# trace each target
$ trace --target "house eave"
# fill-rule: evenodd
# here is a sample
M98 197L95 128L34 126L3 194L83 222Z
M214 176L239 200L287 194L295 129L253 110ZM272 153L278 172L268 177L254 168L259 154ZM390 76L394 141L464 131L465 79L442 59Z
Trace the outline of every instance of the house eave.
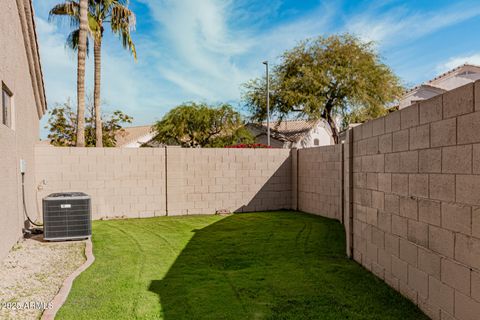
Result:
M40 58L38 42L35 26L33 6L31 0L16 0L22 31L30 75L36 106L37 112L39 119L45 114L47 107L46 97Z

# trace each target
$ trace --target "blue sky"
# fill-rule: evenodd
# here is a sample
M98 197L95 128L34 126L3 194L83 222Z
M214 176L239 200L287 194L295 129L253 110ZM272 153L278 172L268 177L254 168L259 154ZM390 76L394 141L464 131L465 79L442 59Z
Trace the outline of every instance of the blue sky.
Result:
M274 64L285 49L291 48L302 39L342 32L351 32L366 40L374 40L383 59L400 77L407 87L427 80L438 74L465 62L480 64L480 2L476 0L459 1L429 0L403 1L387 0L381 1L245 0L131 0L130 6L137 16L137 26L133 35L139 57L137 62L122 48L119 39L107 33L103 54L102 93L106 112L120 109L133 116L135 125L149 124L159 119L171 108L185 101L201 101L210 103L229 102L240 108L241 84L249 79L261 76L265 70L262 61L267 59ZM60 0L34 0L37 28L48 103L50 108L70 97L75 101L76 87L76 57L63 46L69 30L68 24L48 23L48 11ZM93 89L93 61L88 60L87 87Z

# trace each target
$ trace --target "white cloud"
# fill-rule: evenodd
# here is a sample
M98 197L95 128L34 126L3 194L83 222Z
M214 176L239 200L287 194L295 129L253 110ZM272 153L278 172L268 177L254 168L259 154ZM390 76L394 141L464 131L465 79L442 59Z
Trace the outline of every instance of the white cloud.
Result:
M239 19L245 23L246 10L242 5L249 7L250 3L216 0L197 1L193 0L140 0L147 4L157 24L157 36L166 42L165 48L169 50L158 69L165 79L174 83L188 96L213 101L236 100L240 98L240 85L249 79L264 74L261 62L267 59L274 60L286 49L302 39L320 34L333 14L331 7L323 5L295 20L282 23L269 28L259 29L258 18L263 17L268 13L256 12L250 27L244 23L240 26L234 23ZM278 1L273 9L278 10ZM262 10L269 10L266 6Z
M337 12L337 8L331 4L320 4L317 8L295 20L277 26L259 35L256 40L256 47L266 49L269 55L279 55L285 50L297 44L297 42L308 38L312 38L326 33L331 30L330 26Z
M76 68L73 54L68 52L65 47L65 37L59 33L56 27L41 18L37 17L36 22L37 32L39 39L41 60L48 102L50 106L55 103L65 101L67 97L76 98L71 95L77 91L74 91L76 80Z
M165 47L169 50L159 65L158 70L164 78L178 85L188 95L214 101L229 99L238 95L238 84L250 76L234 63L234 58L247 53L251 47L251 41L240 32L235 31L228 27L229 7L230 1L207 0L203 1L187 0L174 1L170 0L161 1L153 0L143 0L149 7L158 27L156 35L167 42Z
M474 54L466 56L461 56L453 57L449 59L445 62L440 64L436 68L439 73L442 73L457 67L463 64L469 64L480 65L480 53L476 53L478 54Z
M172 82L178 86L182 88L189 93L195 95L199 97L209 97L214 95L206 86L202 86L186 77L182 76L181 74L174 70L166 69L161 69L161 72L166 79Z
M397 45L407 40L417 39L446 27L460 23L480 15L480 5L469 3L457 3L436 11L421 12L403 7L405 6L396 7L385 12L380 12L381 6L369 9L359 15L347 17L345 19L345 24L348 31L356 34L365 40L369 40L377 42L383 45Z
M303 13L290 9L281 11L283 0L273 0L267 3L247 0L137 0L149 10L137 19L140 24L146 20L150 29L140 26L134 36L140 61L135 64L129 54L122 49L118 39L107 34L103 55L102 79L104 100L134 116L138 124L151 122L153 118L160 118L167 109L184 101L195 100L210 102L230 101L237 102L240 98L240 85L249 79L263 75L264 67L261 62L268 59L273 65L281 53L301 40L331 33L347 31L355 33L366 39L379 41L380 46L395 48L395 52L409 48L407 42L480 15L480 6L473 2L462 2L438 9L423 11L408 8L404 5L395 5L389 0L356 10L361 14L341 12L339 4L320 3L315 8ZM69 27L62 28L47 22L48 11L58 0L35 1L41 54L49 104L65 101L66 97L76 98L76 56L65 49L64 43ZM477 63L479 56L464 56L445 61L443 68L457 63L456 59ZM88 88L93 88L93 67L91 59L87 68Z
M35 14L38 16L46 16L51 9L56 5L62 2L58 0L42 0L40 1L34 1L35 10Z
M119 109L134 117L137 123L150 123L154 117L158 118L177 100L172 95L157 87L156 83L152 78L150 67L147 61L136 64L131 56L121 48L117 38L109 38L105 43L102 55L102 99L105 103L103 111L111 111ZM56 103L64 103L69 97L76 106L76 55L65 46L66 33L69 29L58 26L37 15L36 19L37 33L39 38L41 59L47 98L49 109L53 108ZM87 59L86 78L87 93L93 92L93 60L91 56ZM150 114L146 114L143 108L148 106ZM46 124L47 117L43 118L42 127ZM43 136L45 136L45 130L42 130Z

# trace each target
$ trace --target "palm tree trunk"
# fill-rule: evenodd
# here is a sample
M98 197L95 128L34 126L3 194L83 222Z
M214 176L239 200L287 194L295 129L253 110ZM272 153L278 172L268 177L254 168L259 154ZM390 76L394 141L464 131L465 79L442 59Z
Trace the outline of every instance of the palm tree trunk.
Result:
M95 38L94 49L94 66L95 70L94 85L94 98L95 120L95 129L96 143L96 147L103 147L102 119L101 118L101 65L101 53L102 39L100 35L97 40Z
M79 3L80 8L79 13L79 17L80 23L79 28L78 53L77 80L77 121L76 144L77 147L85 147L85 75L86 53L86 46L88 26L88 0L80 0Z

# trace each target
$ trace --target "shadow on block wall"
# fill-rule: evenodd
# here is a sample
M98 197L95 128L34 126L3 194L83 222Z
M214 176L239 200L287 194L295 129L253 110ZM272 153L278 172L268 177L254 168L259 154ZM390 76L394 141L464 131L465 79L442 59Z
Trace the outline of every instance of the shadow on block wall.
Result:
M290 149L191 149L173 148L168 150L167 192L168 206L168 215L179 215L212 214L219 210L226 210L230 212L249 212L263 210L290 209L292 189L291 182L292 178Z
M274 210L291 209L292 186L291 179L292 181L291 156L284 161L282 163L269 178L265 180L259 190L257 186L253 185L254 190L245 191L243 192L248 192L245 199L249 199L247 203L234 210L234 212L246 212L267 211Z
M298 150L298 210L336 219L342 221L342 155L343 145L332 145Z

